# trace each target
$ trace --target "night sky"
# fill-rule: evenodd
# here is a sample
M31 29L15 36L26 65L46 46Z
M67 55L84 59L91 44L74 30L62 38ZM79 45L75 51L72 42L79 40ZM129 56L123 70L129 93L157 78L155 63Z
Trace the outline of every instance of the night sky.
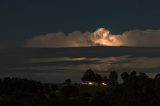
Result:
M117 70L120 74L123 70L129 72L134 69L138 72L144 72L153 77L160 69L160 28L160 0L92 0L16 0L0 0L0 77L7 77L5 76L29 78L36 80L39 80L43 82L62 82L69 77L75 81L79 81L83 73L88 69L92 69L99 72L101 74L105 75L113 69ZM105 46L107 47L100 47ZM119 47L112 47L117 46Z
M159 7L160 1L158 0L101 0L45 0L0 0L0 45L10 47L22 47L25 41L35 36L42 34L57 32L61 32L68 33L77 30L84 32L89 31L93 32L100 27L105 27L111 30L115 34L130 30L137 29L160 29L160 5Z

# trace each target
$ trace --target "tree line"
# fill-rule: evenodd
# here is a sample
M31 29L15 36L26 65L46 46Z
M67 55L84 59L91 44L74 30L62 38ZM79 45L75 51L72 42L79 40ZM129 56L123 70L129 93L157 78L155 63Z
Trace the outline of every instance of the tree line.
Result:
M89 69L83 74L82 79L83 82L90 81L97 82L95 83L105 82L109 85L105 86L93 86L81 85L80 83L72 84L72 81L69 79L66 80L64 84L60 85L54 84L46 84L36 81L26 79L18 78L8 78L10 77L0 79L0 106L144 106L160 106L160 74L157 74L153 79L149 77L144 73L138 73L137 75L136 71L132 71L131 73L123 72L120 76L123 81L122 83L118 83L118 75L116 71L114 71L110 72L108 79L105 75L103 78L100 74L94 72L93 70Z

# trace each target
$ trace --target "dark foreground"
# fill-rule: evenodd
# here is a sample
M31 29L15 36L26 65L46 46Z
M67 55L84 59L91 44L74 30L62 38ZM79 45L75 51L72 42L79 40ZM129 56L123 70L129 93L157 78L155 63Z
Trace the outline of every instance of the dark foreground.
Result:
M99 85L94 85L72 84L70 80L66 80L64 84L59 85L53 84L42 84L42 83L31 80L16 78L5 78L0 80L0 106L160 106L160 74L157 74L155 78L153 79L149 78L146 74L142 73L138 74L137 76L135 71L134 71L129 74L127 73L122 73L121 76L124 82L122 84L118 84L117 82L116 73L111 73L108 79L107 85L105 86L98 84ZM82 78L83 81L86 81L90 79L92 80L91 76L85 76L85 74ZM93 81L98 82L99 82L100 77Z

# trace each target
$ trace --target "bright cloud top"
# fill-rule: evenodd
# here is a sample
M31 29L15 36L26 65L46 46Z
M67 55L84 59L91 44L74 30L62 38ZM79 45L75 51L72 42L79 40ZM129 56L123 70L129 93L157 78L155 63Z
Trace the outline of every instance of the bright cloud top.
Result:
M68 34L67 35L61 32L55 33L48 33L50 34L36 36L26 42L25 47L33 47L48 48L67 47L79 47L98 46L126 46L151 47L160 47L160 30L134 30L128 31L118 35L113 35L108 29L102 28L100 28L95 31L96 32L90 33L92 32L85 32L83 33L79 31L75 31Z

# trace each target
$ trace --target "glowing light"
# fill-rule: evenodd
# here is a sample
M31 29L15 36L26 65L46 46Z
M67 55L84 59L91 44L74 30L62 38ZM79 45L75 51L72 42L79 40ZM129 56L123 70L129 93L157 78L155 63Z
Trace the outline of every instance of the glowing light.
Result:
M123 41L122 43L121 39L118 38L120 38L119 35L112 35L108 29L103 28L99 28L99 29L95 31L92 35L91 39L94 44L108 46L119 46L123 45Z
M108 85L104 82L101 84L104 86Z
M93 85L93 83L91 82L87 83L90 85Z

